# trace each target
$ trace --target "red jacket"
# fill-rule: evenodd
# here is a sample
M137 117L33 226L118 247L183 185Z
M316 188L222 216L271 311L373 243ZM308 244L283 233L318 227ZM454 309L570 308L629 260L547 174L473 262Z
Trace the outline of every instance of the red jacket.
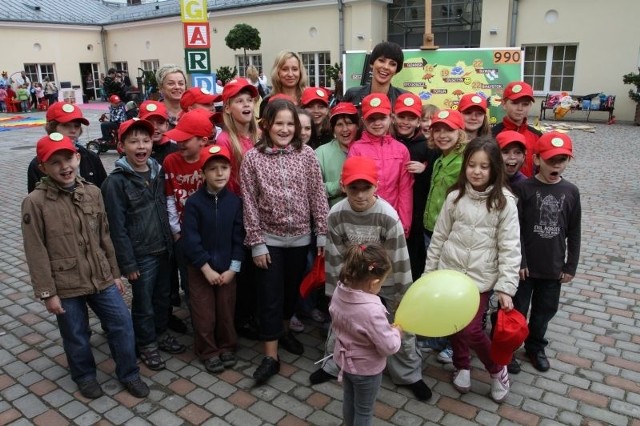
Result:
M534 173L533 155L537 150L537 142L542 133L534 128L528 125L526 118L520 126L519 126L514 123L505 116L502 123L498 124L491 130L494 137L501 132L507 130L511 130L516 131L524 136L526 145L525 161L520 171L527 177L532 177Z
M361 139L352 143L349 150L348 157L362 156L375 160L378 170L378 183L377 194L390 204L397 211L404 230L405 236L408 236L412 220L413 198L413 189L414 177L407 170L405 166L410 160L409 150L401 143L389 135L381 137L374 137L368 131L363 131Z

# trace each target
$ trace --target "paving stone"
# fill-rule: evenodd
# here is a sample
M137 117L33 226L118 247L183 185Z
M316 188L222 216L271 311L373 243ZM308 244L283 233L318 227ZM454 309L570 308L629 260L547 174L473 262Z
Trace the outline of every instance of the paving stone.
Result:
M160 409L151 415L147 418L152 424L160 426L178 426L183 424L183 420L177 416L170 412L164 409Z
M37 416L47 411L46 405L41 402L36 395L28 394L18 399L13 401L13 405L25 416L28 418L32 418Z
M225 420L231 424L237 426L257 426L262 424L262 420L255 416L244 410L239 409L235 409L225 416Z
M261 401L258 401L249 408L249 412L250 412L259 418L273 424L275 424L286 415L285 411L280 409L269 403Z

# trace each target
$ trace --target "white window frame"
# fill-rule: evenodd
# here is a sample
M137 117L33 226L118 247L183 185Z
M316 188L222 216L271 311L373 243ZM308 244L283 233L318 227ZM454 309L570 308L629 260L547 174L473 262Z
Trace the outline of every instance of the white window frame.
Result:
M56 82L55 64L51 63L26 63L22 65L26 75L28 76L32 83L37 82L43 82L45 77L49 77L50 81ZM30 70L33 66L35 69L35 74ZM45 69L45 67L50 67L50 69Z
M332 88L333 83L330 79L326 72L327 67L331 66L331 56L330 51L319 51L315 52L301 52L300 56L306 71L307 71L309 86L314 87L323 87ZM327 61L326 63L320 63L319 55L326 55ZM311 55L314 57L313 66L311 66L306 59ZM324 73L321 73L320 67L324 66ZM320 84L320 79L324 79L324 84Z
M126 61L116 61L112 62L112 67L116 69L118 71L122 71L127 73L128 75L129 73L128 66L128 62Z
M159 64L159 60L157 59L149 59L147 60L141 60L141 68L145 71L151 71L155 73L158 69L160 67Z
M525 53L525 59L524 57L525 64L532 61L527 61L526 52L526 48L531 47L537 48L542 47L546 47L547 49L545 61L544 83L542 89L536 88L533 84L532 78L527 77L540 77L540 74L535 74L532 76L524 76L524 80L531 84L534 89L534 94L541 96L543 96L550 92L565 92L572 93L574 88L576 75L575 72L578 54L577 52L578 44L568 44L546 45L532 44L530 45L523 45ZM576 48L576 58L574 61L574 74L561 74L562 78L569 77L573 77L573 82L570 89L551 89L551 79L557 75L552 74L554 48L560 48L565 49L572 46ZM568 61L563 58L563 64Z
M246 68L251 65L255 66L259 73L263 72L263 67L262 54L247 54L248 63L246 66L241 64L245 63L244 62L244 55L236 55L235 65L237 69L238 75L241 76L246 77Z

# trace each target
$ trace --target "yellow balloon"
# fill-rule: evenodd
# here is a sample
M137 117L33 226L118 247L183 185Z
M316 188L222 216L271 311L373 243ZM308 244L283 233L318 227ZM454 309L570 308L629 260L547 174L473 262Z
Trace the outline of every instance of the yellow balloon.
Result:
M395 323L401 326L404 331L430 337L441 337L453 334L461 330L469 324L476 314L479 306L480 297L478 288L473 280L461 272L450 270L437 270L424 275L411 285L403 297L395 315Z

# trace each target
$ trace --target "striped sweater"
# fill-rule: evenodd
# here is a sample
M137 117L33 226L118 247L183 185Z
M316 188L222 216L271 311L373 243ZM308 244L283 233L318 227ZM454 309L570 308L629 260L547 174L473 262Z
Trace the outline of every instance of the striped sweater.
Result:
M328 218L328 229L327 242L325 250L326 294L331 297L336 287L343 262L343 254L350 243L360 244L379 243L385 248L392 262L392 271L382 286L396 286L398 295L402 295L412 282L411 270L408 251L403 228L397 213L389 203L379 197L372 207L363 212L357 212L352 209L347 199L340 201L331 208Z

